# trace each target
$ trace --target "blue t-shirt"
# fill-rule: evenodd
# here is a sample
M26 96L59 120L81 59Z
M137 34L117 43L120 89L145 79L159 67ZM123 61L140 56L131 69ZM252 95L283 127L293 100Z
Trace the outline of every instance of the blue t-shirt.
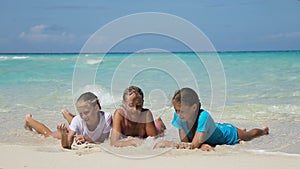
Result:
M203 110L200 114L197 127L196 132L206 132L204 144L205 143L206 143L213 146L217 145L221 145L224 144L233 145L238 143L238 138L237 131L236 127L231 124L226 123L220 124L222 123L215 123L211 116L210 115L207 111ZM174 116L172 121L172 125L177 128L180 129L184 130L190 142L193 140L190 130L188 127L186 122L182 121L182 119L178 116L176 112L174 112Z

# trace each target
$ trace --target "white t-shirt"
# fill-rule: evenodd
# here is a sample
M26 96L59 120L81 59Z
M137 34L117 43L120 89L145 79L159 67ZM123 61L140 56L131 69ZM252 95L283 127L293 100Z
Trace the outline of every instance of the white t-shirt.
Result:
M96 129L92 131L89 130L87 126L85 121L79 116L81 115L76 115L72 120L70 126L69 124L69 129L75 132L77 136L78 135L83 135L86 137L87 141L99 142L103 142L105 140L100 140L101 135L104 134L109 133L111 129L112 121L112 117L110 113L108 113L100 111L99 113L100 117L100 120Z

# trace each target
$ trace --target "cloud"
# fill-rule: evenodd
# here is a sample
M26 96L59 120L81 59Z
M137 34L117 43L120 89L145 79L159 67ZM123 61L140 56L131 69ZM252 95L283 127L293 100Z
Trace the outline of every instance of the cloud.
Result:
M19 35L19 39L26 40L33 42L52 41L70 40L74 39L74 35L66 32L66 31L63 27L54 25L50 26L49 25L39 24L41 25L36 25L32 27L27 31L21 32Z
M281 33L270 35L265 37L265 39L281 39L296 38L300 38L300 32L289 32L287 33Z

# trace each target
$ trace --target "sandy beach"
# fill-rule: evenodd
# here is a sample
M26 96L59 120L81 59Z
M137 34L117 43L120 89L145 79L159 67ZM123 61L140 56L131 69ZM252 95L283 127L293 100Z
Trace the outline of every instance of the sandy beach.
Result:
M198 150L170 150L163 154L149 158L134 159L132 158L120 157L105 151L105 150L97 148L92 148L95 150L71 150L69 151L63 150L58 146L52 147L43 146L39 147L35 146L13 145L0 144L1 156L0 169L30 168L35 169L45 168L43 169L52 168L102 168L143 168L147 169L154 168L205 168L215 169L219 168L230 169L236 168L249 169L257 168L270 169L285 169L283 168L294 169L299 168L300 155L269 154L263 154L247 152L243 153L220 153L218 149L214 152L202 152Z

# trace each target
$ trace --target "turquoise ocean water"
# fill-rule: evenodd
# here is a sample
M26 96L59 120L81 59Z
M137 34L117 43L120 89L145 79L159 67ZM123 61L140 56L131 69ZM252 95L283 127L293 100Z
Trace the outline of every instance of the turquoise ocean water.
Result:
M76 112L73 105L73 101L80 92L87 91L95 92L99 96L104 110L113 113L115 107L119 105L123 88L117 88L126 84L133 84L141 87L145 93L145 107L150 108L155 116L161 116L168 128L165 138L172 139L177 138L177 131L170 126L173 111L170 101L173 94L178 88L196 84L199 89L200 97L204 108L210 109L213 88L210 79L212 75L208 73L206 66L194 53L143 53L134 55L138 58L130 59L130 54L110 54L106 55L90 54L81 55L77 54L0 54L0 127L1 143L10 144L33 145L44 144L49 141L38 135L23 130L24 118L27 113L31 113L35 119L41 121L54 131L58 122L65 122L60 113L61 108L66 107L72 112ZM225 79L224 83L225 93L224 107L218 112L212 112L216 121L232 123L240 127L252 128L266 125L270 126L270 135L236 146L239 151L247 151L282 152L296 154L300 154L300 51L288 52L230 52L218 53ZM147 69L138 66L151 61ZM164 66L175 68L170 72L163 70ZM86 70L92 74L78 73L78 70ZM190 71L190 75L184 74L182 67ZM172 57L179 60L178 64L172 61ZM202 53L201 56L209 57L209 53ZM152 65L158 64L162 68L156 68ZM131 70L138 70L132 74ZM84 59L77 60L79 56ZM128 73L131 78L127 78Z

